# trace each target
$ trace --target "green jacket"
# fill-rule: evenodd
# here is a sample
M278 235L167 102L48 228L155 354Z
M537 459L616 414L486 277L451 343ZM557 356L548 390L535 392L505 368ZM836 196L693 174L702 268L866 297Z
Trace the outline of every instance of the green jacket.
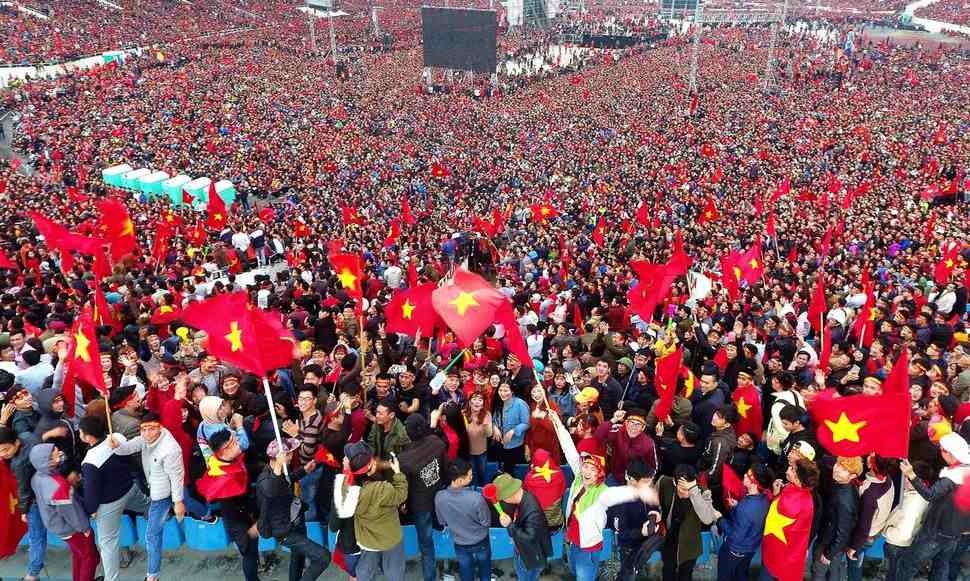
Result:
M386 435L382 447L378 432L383 428L376 423L372 425L368 437L368 443L374 452L374 458L386 461L390 459L390 453L399 454L411 441L407 434L405 426L400 420L395 418L390 430Z
M701 531L703 525L708 525L714 522L714 511L711 501L711 492L706 490L702 492L700 488L696 487L691 491L689 498L692 509L687 511L679 529L677 549L677 565L682 564L689 560L698 558L703 553ZM669 531L676 492L676 484L671 476L661 476L658 482L659 494L662 518Z
M408 493L407 479L402 473L394 474L390 482L375 480L365 483L361 488L354 517L354 531L358 545L362 548L375 551L383 551L391 549L403 541L403 535L399 517L399 506L406 501Z

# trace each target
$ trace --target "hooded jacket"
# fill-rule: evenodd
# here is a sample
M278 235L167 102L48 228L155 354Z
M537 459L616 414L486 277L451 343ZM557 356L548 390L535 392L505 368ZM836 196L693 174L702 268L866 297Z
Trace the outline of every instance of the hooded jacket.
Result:
M37 437L31 433L20 435L20 447L16 455L10 460L9 464L17 482L18 496L18 507L22 515L27 515L34 502L34 496L31 484L31 480L35 472L30 460L30 451L39 441Z
M86 533L91 529L88 516L80 502L75 497L73 489L66 479L56 472L52 472L48 464L55 445L45 443L34 446L30 452L30 460L35 472L31 480L31 485L44 526L48 531L62 539L66 539L78 533Z
M400 469L408 477L408 507L412 513L434 511L434 495L444 487L448 463L446 443L431 431L428 422L419 414L413 414L407 419L406 432L411 442L399 453Z
M950 536L959 536L970 532L970 514L955 508L955 497L957 490L970 475L970 466L957 466L947 467L941 471L939 479L931 487L927 487L919 478L912 479L913 486L920 496L929 503L922 529L918 532L919 536L930 535L940 533Z
M64 427L67 433L61 437L51 438L45 441L52 444L65 453L65 465L70 470L79 470L84 446L78 437L74 424L63 417L63 412L54 412L52 408L53 400L62 394L59 389L41 389L33 397L40 415L40 419L35 429L35 433L39 440L43 438L44 433L59 427Z

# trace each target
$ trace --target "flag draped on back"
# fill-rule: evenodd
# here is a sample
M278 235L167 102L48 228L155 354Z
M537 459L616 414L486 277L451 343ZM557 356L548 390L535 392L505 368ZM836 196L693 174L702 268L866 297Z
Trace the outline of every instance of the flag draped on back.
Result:
M771 502L764 526L762 542L762 562L772 576L781 581L802 581L814 513L813 497L810 490L790 484L783 488L782 493Z
M242 495L248 490L248 474L244 462L244 455L240 454L237 458L230 462L223 462L214 455L209 457L206 470L200 479L196 481L196 487L200 495L210 502Z
M21 520L21 515L18 505L18 490L17 481L9 467L6 461L0 461L0 559L5 559L16 553L19 542L27 531L27 524Z
M732 395L732 399L738 411L740 419L735 428L737 435L747 433L757 440L761 440L762 432L763 428L762 423L763 418L762 413L760 395L754 385L750 383L735 390Z

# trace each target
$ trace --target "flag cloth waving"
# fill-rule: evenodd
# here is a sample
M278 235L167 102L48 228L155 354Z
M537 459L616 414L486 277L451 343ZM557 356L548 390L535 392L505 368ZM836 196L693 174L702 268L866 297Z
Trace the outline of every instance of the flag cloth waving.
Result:
M780 495L771 502L764 526L762 542L762 560L764 566L772 576L781 581L802 581L814 513L814 505L811 491L793 484L789 484L783 488Z
M658 359L656 366L656 388L659 398L654 409L654 415L659 420L666 420L669 416L677 389L678 382L683 361L683 346L678 349Z
M432 302L432 293L439 287L434 283L426 283L408 289L395 295L388 305L385 311L387 319L387 331L403 333L410 336L415 336L419 331L423 337L433 337L435 326L439 319Z
M432 296L434 308L463 345L469 346L494 322L496 311L506 299L482 277L463 269L457 269L451 282L434 290Z
M96 331L90 307L85 307L75 322L71 332L71 343L67 358L67 365L62 391L65 401L65 415L73 416L75 409L75 386L78 380L82 381L94 387L107 399L107 389L101 362Z

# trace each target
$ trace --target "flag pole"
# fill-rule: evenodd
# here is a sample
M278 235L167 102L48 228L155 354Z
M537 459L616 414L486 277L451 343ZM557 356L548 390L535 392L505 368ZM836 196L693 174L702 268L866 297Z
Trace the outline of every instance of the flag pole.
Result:
M275 405L267 377L264 374L263 378L264 394L267 401L276 440L280 450L284 450L278 419L276 414ZM288 466L284 463L283 466L283 470L285 477L289 480Z

